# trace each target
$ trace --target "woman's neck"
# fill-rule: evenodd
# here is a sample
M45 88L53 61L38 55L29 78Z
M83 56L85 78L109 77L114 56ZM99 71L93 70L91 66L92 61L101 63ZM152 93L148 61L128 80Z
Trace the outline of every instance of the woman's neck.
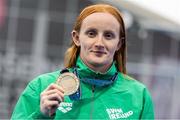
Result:
M94 65L88 65L86 64L89 68L96 72L102 73L106 73L111 66L113 64L105 65L100 65L102 66L98 65L100 66Z
M90 64L85 61L84 61L81 59L85 65L86 65L92 70L96 72L102 73L106 73L111 66L112 64L113 63L104 65L102 64L103 65L100 64Z

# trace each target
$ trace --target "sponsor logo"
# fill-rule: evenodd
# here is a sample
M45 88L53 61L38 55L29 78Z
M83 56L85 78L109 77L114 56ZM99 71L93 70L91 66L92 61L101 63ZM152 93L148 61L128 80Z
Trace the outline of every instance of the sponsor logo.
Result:
M58 108L58 110L59 110L64 113L65 113L69 112L72 108L72 103L65 102L61 102Z
M110 119L116 119L123 118L127 118L133 115L133 111L131 110L126 112L122 112L124 111L120 108L108 108L110 109L106 109L106 111L108 114Z

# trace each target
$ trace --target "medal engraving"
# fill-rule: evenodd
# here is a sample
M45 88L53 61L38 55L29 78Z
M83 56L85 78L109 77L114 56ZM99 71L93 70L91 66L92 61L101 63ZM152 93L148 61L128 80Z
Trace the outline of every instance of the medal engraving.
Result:
M58 78L56 82L56 83L64 89L65 93L63 94L67 95L70 95L74 93L78 90L79 86L79 81L76 75L72 73L68 72L61 74Z

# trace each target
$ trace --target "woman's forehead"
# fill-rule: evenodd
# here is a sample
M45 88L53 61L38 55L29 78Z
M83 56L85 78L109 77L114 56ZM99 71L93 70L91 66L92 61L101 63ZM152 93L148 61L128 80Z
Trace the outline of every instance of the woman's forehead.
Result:
M119 29L120 25L120 24L116 18L112 15L110 13L102 12L96 12L98 13L94 13L88 16L83 20L81 28L82 27L104 27L108 28Z

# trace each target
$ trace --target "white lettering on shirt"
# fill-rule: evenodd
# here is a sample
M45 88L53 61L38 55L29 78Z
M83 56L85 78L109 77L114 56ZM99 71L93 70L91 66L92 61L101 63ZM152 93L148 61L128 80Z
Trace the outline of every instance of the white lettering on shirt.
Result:
M132 115L133 115L133 111L131 110L127 112L123 112L123 111L120 107L119 109L115 108L108 108L110 109L106 109L106 110L108 114L110 119L116 119L123 118L127 118Z

